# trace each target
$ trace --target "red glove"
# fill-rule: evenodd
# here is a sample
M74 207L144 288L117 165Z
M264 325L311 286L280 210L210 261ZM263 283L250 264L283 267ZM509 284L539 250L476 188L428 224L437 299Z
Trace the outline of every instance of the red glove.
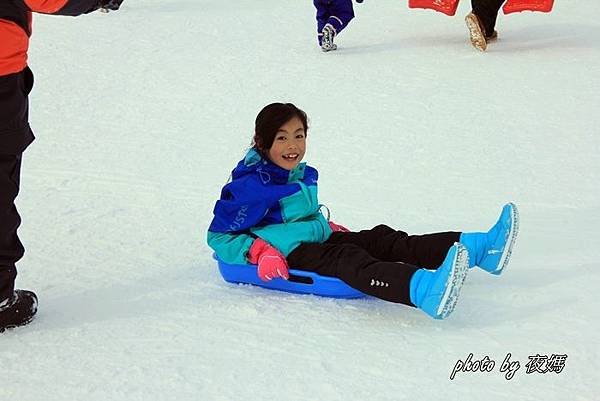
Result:
M248 254L248 259L250 263L258 265L258 275L261 280L265 281L269 281L274 278L280 277L287 280L289 277L287 261L283 255L276 249L268 243L260 238L255 239L250 248Z
M329 225L333 232L350 232L350 230L343 226L337 224L332 221L328 221Z

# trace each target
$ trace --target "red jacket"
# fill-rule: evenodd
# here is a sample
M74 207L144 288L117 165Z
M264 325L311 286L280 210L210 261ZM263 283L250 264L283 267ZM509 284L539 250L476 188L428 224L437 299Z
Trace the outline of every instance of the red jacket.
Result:
M29 37L31 36L32 12L74 16L90 12L98 8L99 0L0 0L0 76L21 72L27 65L27 53L29 45Z

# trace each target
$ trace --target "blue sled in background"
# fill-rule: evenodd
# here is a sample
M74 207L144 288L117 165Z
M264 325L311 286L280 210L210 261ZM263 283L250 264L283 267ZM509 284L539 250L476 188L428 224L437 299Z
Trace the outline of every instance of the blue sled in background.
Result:
M257 266L249 264L229 264L219 259L217 255L213 253L213 258L217 261L220 273L226 282L234 283L251 284L265 288L287 292L303 294L311 294L326 297L351 299L356 298L367 297L365 294L351 287L342 281L334 277L322 276L317 273L293 269L289 269L289 280L277 278L267 282L260 280L257 274Z

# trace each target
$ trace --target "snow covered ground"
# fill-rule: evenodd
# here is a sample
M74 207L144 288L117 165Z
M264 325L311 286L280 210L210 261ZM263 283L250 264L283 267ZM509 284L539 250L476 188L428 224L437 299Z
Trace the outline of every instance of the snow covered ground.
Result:
M311 1L128 0L120 12L71 19L37 15L29 61L36 74L31 120L38 139L25 155L19 208L25 219L20 232L28 254L19 264L18 287L34 289L40 297L39 317L29 326L0 335L0 400L505 400L597 400L600 350L597 291L600 287L600 206L598 185L600 142L600 2L587 0L558 1L552 14L526 13L499 16L499 40L483 55L467 44L463 16L470 10L465 0L455 18L425 10L409 10L404 1L378 0L356 5L357 18L338 38L339 51L325 55L316 47L314 13ZM344 301L274 292L222 282L204 239L218 192L250 141L256 112L272 101L292 101L307 111L311 120L307 161L320 170L320 196L337 222L358 229L384 223L415 233L445 230L487 230L507 200L519 204L522 230L508 271L500 278L472 270L453 316L440 323L411 308L372 299ZM568 354L562 373L526 373L530 355ZM491 372L459 373L450 381L453 366L471 352L476 360L487 356L497 363ZM507 353L522 366L509 382L499 368Z

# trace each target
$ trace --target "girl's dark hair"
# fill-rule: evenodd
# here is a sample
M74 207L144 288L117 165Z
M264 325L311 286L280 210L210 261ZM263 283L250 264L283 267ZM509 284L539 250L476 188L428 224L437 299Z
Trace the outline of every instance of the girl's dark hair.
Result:
M300 119L304 127L305 135L307 135L308 127L307 116L305 112L291 103L273 103L264 107L259 113L256 118L255 125L255 134L253 138L252 146L256 148L264 157L273 144L276 134L280 127L296 116Z

